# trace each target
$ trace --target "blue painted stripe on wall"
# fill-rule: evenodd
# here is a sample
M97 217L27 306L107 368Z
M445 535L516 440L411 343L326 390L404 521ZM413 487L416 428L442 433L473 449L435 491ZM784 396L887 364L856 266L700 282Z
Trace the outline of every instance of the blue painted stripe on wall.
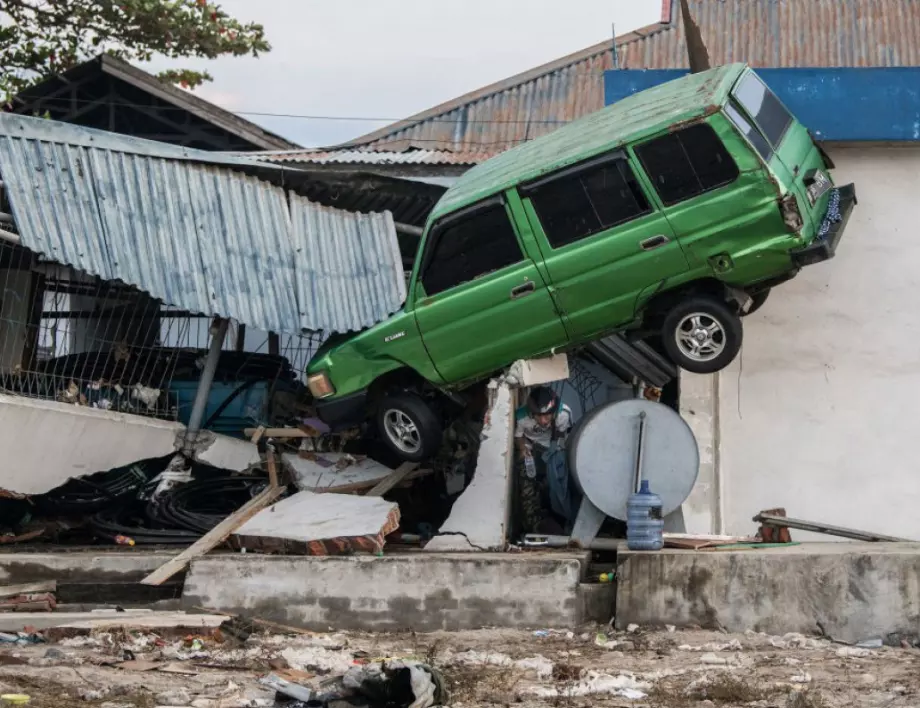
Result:
M920 142L920 67L899 67L895 68L799 68L757 69L758 73L787 106L819 139L827 141L877 141ZM605 104L609 105L637 92L685 76L687 70L614 70L605 72Z

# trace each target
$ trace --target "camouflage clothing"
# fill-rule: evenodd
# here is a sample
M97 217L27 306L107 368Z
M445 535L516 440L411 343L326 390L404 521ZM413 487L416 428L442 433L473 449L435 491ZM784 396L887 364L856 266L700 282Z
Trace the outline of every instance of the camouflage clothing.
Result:
M516 466L520 521L523 533L537 533L539 524L547 517L547 506L548 491L545 464L542 458L543 450L539 448L534 448L533 455L536 471L536 478L528 477L524 457L516 454Z

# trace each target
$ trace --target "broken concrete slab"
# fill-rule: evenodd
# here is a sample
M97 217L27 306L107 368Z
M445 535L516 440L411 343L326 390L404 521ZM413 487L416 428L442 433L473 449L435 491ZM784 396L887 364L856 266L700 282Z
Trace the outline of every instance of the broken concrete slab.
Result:
M47 638L53 640L67 636L90 634L97 631L116 628L124 628L130 630L165 631L163 630L199 631L203 629L215 629L228 620L229 616L214 614L188 614L184 612L142 612L132 615L127 610L114 612L54 613L50 617L57 617L58 621L45 627L44 632Z
M399 527L399 506L381 498L340 494L319 494L303 490L263 510L236 530L235 536L237 543L244 548L269 552L322 555L350 552L379 552L384 544L384 537Z
M63 583L135 583L174 557L174 553L136 551L128 552L6 553L0 553L0 582L6 585L54 580L59 585Z
M5 453L4 473L0 488L18 495L44 494L73 478L128 465L138 461L168 455L184 440L185 427L181 423L57 402L0 394L0 447ZM259 459L256 446L248 442L205 431L200 437L195 458L217 467L238 471L244 470ZM48 440L54 440L54 445L48 445Z
M437 535L426 544L425 550L430 552L441 551L503 550L507 542L510 514L510 500L513 464L513 418L516 393L507 383L491 382L490 387L490 403L482 434L483 440L479 450L475 473L471 483L455 502L448 518Z
M392 473L392 469L369 458L359 459L339 469L339 467L347 457L344 453L312 453L313 459L303 458L296 454L286 453L281 456L282 463L290 473L294 484L301 490L317 492L343 492L369 489Z
M309 630L422 631L482 629L486 627L571 628L583 622L580 585L587 569L590 552L571 551L518 554L492 553L426 553L417 551L380 556L318 557L262 556L252 554L202 558L192 562L183 595L184 607L204 607L219 613L249 615Z

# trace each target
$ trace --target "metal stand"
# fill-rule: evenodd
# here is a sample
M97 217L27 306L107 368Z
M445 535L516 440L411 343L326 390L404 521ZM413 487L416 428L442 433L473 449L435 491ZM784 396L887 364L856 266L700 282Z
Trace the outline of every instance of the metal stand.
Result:
M524 545L540 545L554 547L611 548L611 539L598 539L597 535L607 517L626 521L626 503L630 495L639 490L642 480L648 479L663 501L663 514L670 514L679 509L690 493L698 475L699 451L691 430L679 415L667 406L642 399L632 399L602 406L589 414L579 425L569 442L569 457L572 476L582 493L582 499L570 537L532 534L525 536Z

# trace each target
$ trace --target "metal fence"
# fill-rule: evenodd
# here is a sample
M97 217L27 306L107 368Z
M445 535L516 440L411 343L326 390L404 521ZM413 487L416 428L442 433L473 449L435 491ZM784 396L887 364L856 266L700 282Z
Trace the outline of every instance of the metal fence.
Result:
M0 392L170 420L182 420L188 412L211 338L212 318L172 307L120 282L105 281L48 260L12 242L0 239ZM269 401L280 386L291 401L303 390L305 367L324 337L318 333L290 336L258 331L233 321L224 343L214 387L215 402L225 390L228 396L242 386L262 393L250 396L241 416L251 423L272 422Z

